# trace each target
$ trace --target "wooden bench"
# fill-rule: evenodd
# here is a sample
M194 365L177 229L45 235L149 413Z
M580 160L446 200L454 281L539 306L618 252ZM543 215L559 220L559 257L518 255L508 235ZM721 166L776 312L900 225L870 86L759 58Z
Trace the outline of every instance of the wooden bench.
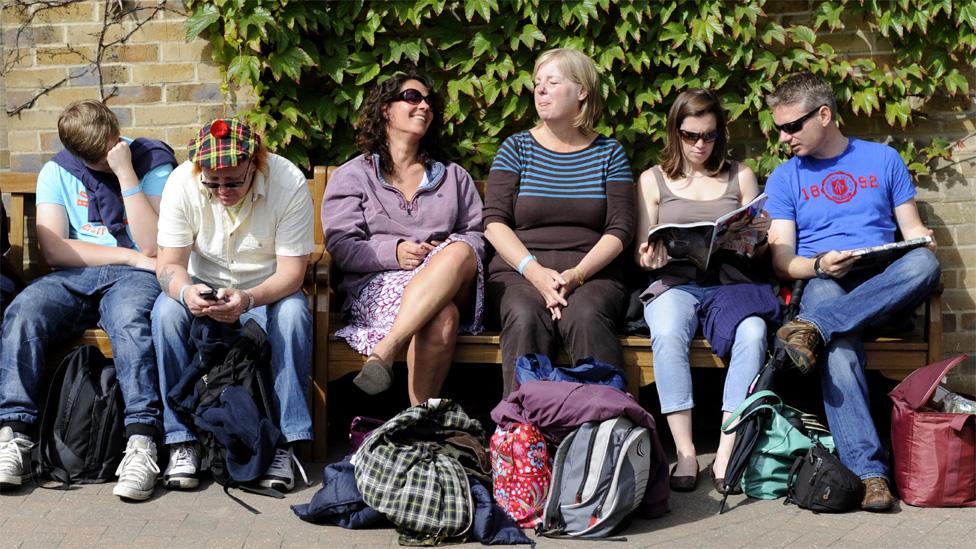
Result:
M360 369L366 359L333 334L341 324L338 304L333 308L336 297L330 282L331 256L325 251L319 211L328 179L336 168L316 166L309 183L315 209L315 250L312 255L304 287L313 315L313 360L309 397L309 404L313 419L314 440L305 456L320 460L325 458L327 449L328 383ZM924 319L913 333L900 337L885 337L866 343L870 370L875 370L892 379L902 379L911 371L941 358L941 289L924 304ZM0 172L0 191L11 194L11 206L8 211L11 218L10 234L11 246L8 256L12 263L23 268L27 281L48 271L39 252L33 231L35 210L34 197L36 174ZM629 392L636 395L640 387L653 383L653 355L648 338L639 336L621 336ZM477 336L459 335L453 361L457 364L502 364L499 333L485 333ZM692 366L698 368L725 368L726 364L714 354L706 341L697 338L692 344L690 358ZM111 348L106 334L99 329L86 330L79 342L95 344L110 357ZM562 364L568 363L568 357L562 353L555 361ZM478 189L484 194L484 181L478 181Z
M902 379L915 369L941 359L941 288L929 298L922 308L924 321L918 323L913 332L899 337L883 337L865 343L868 358L868 369L877 370L886 377L898 380ZM333 381L361 369L366 358L333 334L343 323L340 313L341 303L337 303L333 312L330 308L337 295L332 288L320 287L316 308L318 316L317 327L329 335L325 338L320 330L318 337L326 341L319 349L326 356L317 358L325 361L326 381ZM640 387L654 383L653 356L649 337L625 335L619 338L624 357L624 368L628 383L628 391L636 396ZM501 364L500 334L496 333L484 333L479 335L459 335L453 359L454 364ZM728 365L713 353L707 341L698 337L691 343L690 356L691 366L698 368L724 368ZM320 284L327 285L331 256L325 251L317 266ZM555 362L568 365L569 358L562 352ZM485 181L476 181L477 190L484 196ZM328 167L327 176L331 176L335 167Z
M6 256L14 266L21 269L24 280L29 281L50 271L39 250L35 226L36 213L35 190L37 173L0 172L0 192L10 195L10 207L7 211L11 221L9 235L11 247ZM311 380L308 397L310 410L313 418L313 431L315 438L309 448L299 449L304 458L325 459L326 435L326 363L319 358L325 356L320 344L321 338L313 337L313 359ZM327 289L327 277L324 284L319 284L316 277L317 265L325 254L319 213L326 180L326 168L317 166L313 172L313 177L308 182L314 205L315 246L310 258L303 289L307 297L310 308L315 311L320 288ZM99 328L85 330L80 338L61 349L52 350L51 360L58 360L71 345L90 344L97 346L108 357L112 357L112 349L107 334ZM322 316L313 314L313 334L317 333L315 323Z

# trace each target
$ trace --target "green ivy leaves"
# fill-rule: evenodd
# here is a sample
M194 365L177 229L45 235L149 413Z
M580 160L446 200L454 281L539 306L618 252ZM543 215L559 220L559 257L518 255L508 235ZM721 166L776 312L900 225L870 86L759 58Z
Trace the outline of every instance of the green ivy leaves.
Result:
M716 89L739 127L757 126L764 135L747 160L763 176L785 158L763 98L788 71L811 70L832 82L844 114L881 117L893 130L911 125L921 104L931 97L972 93L972 59L976 53L976 3L945 0L838 0L808 4L808 12L796 13L805 4L747 0L568 0L427 0L312 2L296 0L188 0L187 38L208 37L216 61L223 66L229 84L253 87L259 102L244 115L261 129L269 146L302 165L342 163L355 154L353 126L366 93L380 80L398 70L416 66L433 77L445 98L445 129L454 157L477 177L484 176L502 139L535 123L531 72L537 55L551 47L575 47L591 56L601 71L606 104L599 131L620 138L638 172L655 161L664 141L667 109L681 90L702 85ZM927 173L934 159L946 157L949 145L935 138L927 143L896 143L914 173ZM862 48L837 46L851 36L886 54L871 58Z

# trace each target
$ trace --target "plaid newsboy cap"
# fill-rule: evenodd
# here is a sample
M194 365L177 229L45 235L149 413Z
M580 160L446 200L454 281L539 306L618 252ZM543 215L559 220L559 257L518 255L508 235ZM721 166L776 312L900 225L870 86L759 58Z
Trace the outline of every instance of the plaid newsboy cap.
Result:
M255 152L260 143L260 139L246 123L233 118L217 119L203 126L197 137L191 140L188 145L189 159L204 168L211 169L220 169L235 166Z

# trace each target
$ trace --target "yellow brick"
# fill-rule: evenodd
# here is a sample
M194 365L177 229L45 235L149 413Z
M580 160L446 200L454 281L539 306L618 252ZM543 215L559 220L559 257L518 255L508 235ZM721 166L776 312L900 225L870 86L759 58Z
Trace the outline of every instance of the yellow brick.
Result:
M154 44L119 44L106 49L104 61L109 62L134 62L157 61L159 56L158 46Z
M32 109L23 111L17 115L6 117L8 130L12 131L21 129L28 130L36 130L40 128L56 128L61 109L53 110L43 110Z
M129 24L122 25L118 24L109 24L107 27L100 22L88 24L77 24L67 25L64 27L68 42L72 44L97 44L104 27L105 33L102 43L110 43L123 39L135 24Z
M943 334L942 343L942 347L943 355L953 355L961 353L972 354L976 351L976 336L971 332L957 332L950 334Z
M80 65L87 64L94 55L94 49L88 46L74 46L70 49L66 47L38 48L36 55L38 65Z
M218 82L222 81L222 72L220 67L212 62L209 57L205 57L202 61L196 65L197 72L196 77L198 82Z
M37 132L33 130L25 130L21 131L13 131L9 132L9 151L14 154L19 153L33 153L41 151Z
M87 99L100 99L98 88L94 87L60 87L39 98L34 108L41 108L60 109L72 102Z
M43 131L39 133L40 146L42 151L54 152L60 150L62 147L57 131Z
M132 127L125 129L124 133L130 137L136 138L137 137L144 137L159 140L165 140L165 129L157 127L152 128L142 127Z
M8 90L19 88L38 88L47 84L52 84L63 78L68 74L67 69L61 68L47 68L43 69L19 69L13 70L4 75L4 82Z
M191 106L185 105L154 105L150 106L140 106L133 109L133 124L139 126L147 126L151 127L160 126L167 126L183 124L191 124L196 122L197 116L196 109Z
M111 107L134 104L156 103L160 101L161 95L161 88L157 86L133 85L135 86L122 86L118 87L116 95L107 102Z
M187 43L182 40L164 43L160 44L160 50L161 60L166 62L181 61L190 61L209 60L211 56L211 50L209 47L209 43L201 39L196 39L191 42Z
M96 21L95 9L98 3L94 2L76 2L53 9L38 9L33 21L34 24L43 23L56 23L75 22Z
M196 137L200 129L205 123L210 121L210 119L198 119L194 124L184 126L172 127L166 129L166 142L175 148L179 146L185 149L189 141Z
M135 43L144 42L152 42L150 43L164 42L185 41L186 33L186 28L183 21L157 21L153 20L146 24L131 36L131 42Z
M190 82L194 80L194 65L189 63L163 63L159 64L140 64L132 65L132 79L134 83L153 83Z
M219 118L232 116L232 111L222 104L213 104L209 105L203 105L198 107L198 118L201 122L201 125Z
M10 169L10 152L6 150L0 150L0 169Z

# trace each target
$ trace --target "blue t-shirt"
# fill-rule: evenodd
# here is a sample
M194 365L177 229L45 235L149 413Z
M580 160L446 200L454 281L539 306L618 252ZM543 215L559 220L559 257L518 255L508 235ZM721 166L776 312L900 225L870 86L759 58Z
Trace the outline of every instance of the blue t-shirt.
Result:
M82 181L52 161L47 161L39 173L36 188L36 204L56 204L65 207L69 224L69 239L78 240L115 248L118 244L105 225L88 221L88 211L87 192ZM144 193L148 196L161 196L166 180L175 167L168 165L163 165L155 168L146 174L141 181ZM137 250L137 245L132 237L131 230L126 228ZM132 139L124 138L128 144Z
M772 219L790 220L796 223L797 255L807 257L833 250L845 250L893 242L897 227L893 209L913 198L916 193L906 166L896 151L887 145L851 138L845 151L838 157L827 159L795 156L775 169L766 183L765 192L769 197L765 207Z

